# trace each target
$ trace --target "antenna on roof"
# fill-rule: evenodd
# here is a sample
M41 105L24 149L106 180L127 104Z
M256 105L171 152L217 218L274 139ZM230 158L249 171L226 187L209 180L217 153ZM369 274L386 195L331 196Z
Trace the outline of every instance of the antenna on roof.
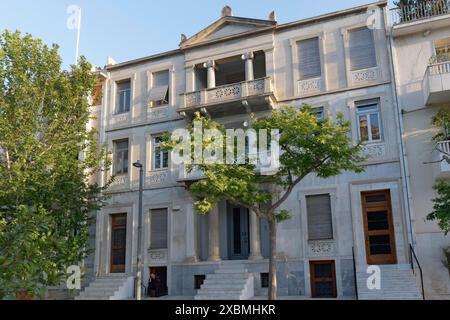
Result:
M268 19L268 20L272 21L276 21L276 15L275 11L271 11L273 12L270 12Z

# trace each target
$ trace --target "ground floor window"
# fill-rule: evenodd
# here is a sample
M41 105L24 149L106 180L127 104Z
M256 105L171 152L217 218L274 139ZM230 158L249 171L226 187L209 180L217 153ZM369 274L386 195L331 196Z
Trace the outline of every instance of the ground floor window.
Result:
M336 298L337 296L336 284L335 265L334 261L310 261L311 288L312 298Z

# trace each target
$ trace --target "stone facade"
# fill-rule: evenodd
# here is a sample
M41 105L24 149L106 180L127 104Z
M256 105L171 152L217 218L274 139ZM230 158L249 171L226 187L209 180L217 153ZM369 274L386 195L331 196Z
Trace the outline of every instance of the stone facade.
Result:
M405 203L405 184L402 173L401 145L387 34L387 3L381 0L373 6L363 6L314 18L278 25L273 19L263 20L232 17L229 12L211 25L190 38L185 37L177 50L118 64L107 66L99 124L101 141L113 152L115 141L128 141L128 172L117 177L109 190L110 203L97 214L95 265L96 277L111 275L112 214L127 213L125 263L123 273L132 275L136 269L137 247L138 189L139 171L130 164L140 159L144 167L143 242L144 284L148 280L150 267L165 267L169 296L194 296L196 277L214 272L222 261L239 258L230 249L235 239L230 231L234 221L230 217L236 208L222 201L205 217L194 212L192 199L184 186L190 175L169 161L167 168L155 167L155 136L184 127L194 111L199 110L229 127L240 126L249 119L250 111L261 117L284 104L300 108L304 102L322 109L324 116L335 119L340 112L352 123L351 136L355 144L359 139L358 109L361 101L378 101L380 138L363 144L367 160L363 163L365 173L346 173L324 180L311 174L299 185L285 203L283 208L291 212L292 218L280 224L277 238L278 260L278 292L280 296L312 296L311 261L334 261L336 298L355 297L354 262L359 273L368 266L361 193L380 190L387 191L390 197L395 245L391 248L398 264L409 264L410 220ZM241 228L247 228L248 253L243 259L248 271L254 275L255 295L264 295L268 291L262 285L263 274L268 272L268 226L250 212ZM379 27L372 29L375 65L359 70L352 70L350 32L366 26L374 6ZM324 240L310 240L308 234L307 197L329 194L331 211L332 237ZM308 79L301 78L297 45L299 41L318 37L320 60L320 76ZM167 209L167 247L152 249L151 209ZM167 103L155 106L148 100L154 93L154 74L168 71ZM116 114L118 84L125 80L130 82L131 106L128 112ZM105 182L113 173L113 169L99 178ZM228 69L241 68L227 74Z

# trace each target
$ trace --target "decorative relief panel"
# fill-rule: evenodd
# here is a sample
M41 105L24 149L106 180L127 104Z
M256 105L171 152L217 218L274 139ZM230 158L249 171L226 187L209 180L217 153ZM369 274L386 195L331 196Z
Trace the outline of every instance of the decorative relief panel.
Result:
M113 187L123 187L125 185L127 178L127 176L125 175L118 175L120 176L115 176L114 180L111 184L110 186Z
M334 241L332 240L321 240L317 241L309 241L308 243L309 255L315 257L325 256L329 256L334 255Z
M235 84L227 86L220 87L212 90L208 90L207 94L207 98L208 102L211 101L222 101L234 99L242 97L241 96L242 89L241 87L241 83L237 83L239 84Z
M362 82L368 82L378 80L379 76L378 68L370 68L372 69L368 69L360 70L352 72L352 82L356 84Z
M385 155L385 145L383 144L368 144L362 146L362 154L370 158L377 158L384 157Z
M248 89L248 95L250 96L255 95L259 95L264 93L265 85L265 80L263 79L258 79L260 80L251 81L247 83Z
M125 113L123 113L115 115L112 116L111 121L111 125L118 125L129 122L130 117L129 112Z
M152 261L165 261L167 258L167 254L166 250L158 250L148 249L149 259Z
M149 121L155 121L164 119L168 118L169 114L169 110L168 107L159 107L155 108L149 108L147 113L148 117L147 117Z
M185 94L185 107L191 107L196 106L201 104L201 94L198 90L197 92L194 92Z
M159 184L163 183L167 180L168 176L168 171L158 171L156 172L150 172L149 174L146 178L146 182L149 184Z
M301 95L311 93L320 92L322 89L322 83L321 78L313 78L315 79L302 80L298 82L298 88L299 92Z

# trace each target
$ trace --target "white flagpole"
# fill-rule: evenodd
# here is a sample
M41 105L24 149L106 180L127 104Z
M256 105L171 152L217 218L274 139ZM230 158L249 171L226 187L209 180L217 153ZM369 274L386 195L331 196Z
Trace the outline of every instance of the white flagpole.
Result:
M80 36L81 26L81 9L80 7L78 11L77 24L77 36L76 49L75 60L75 64L77 64L78 63L79 51Z

